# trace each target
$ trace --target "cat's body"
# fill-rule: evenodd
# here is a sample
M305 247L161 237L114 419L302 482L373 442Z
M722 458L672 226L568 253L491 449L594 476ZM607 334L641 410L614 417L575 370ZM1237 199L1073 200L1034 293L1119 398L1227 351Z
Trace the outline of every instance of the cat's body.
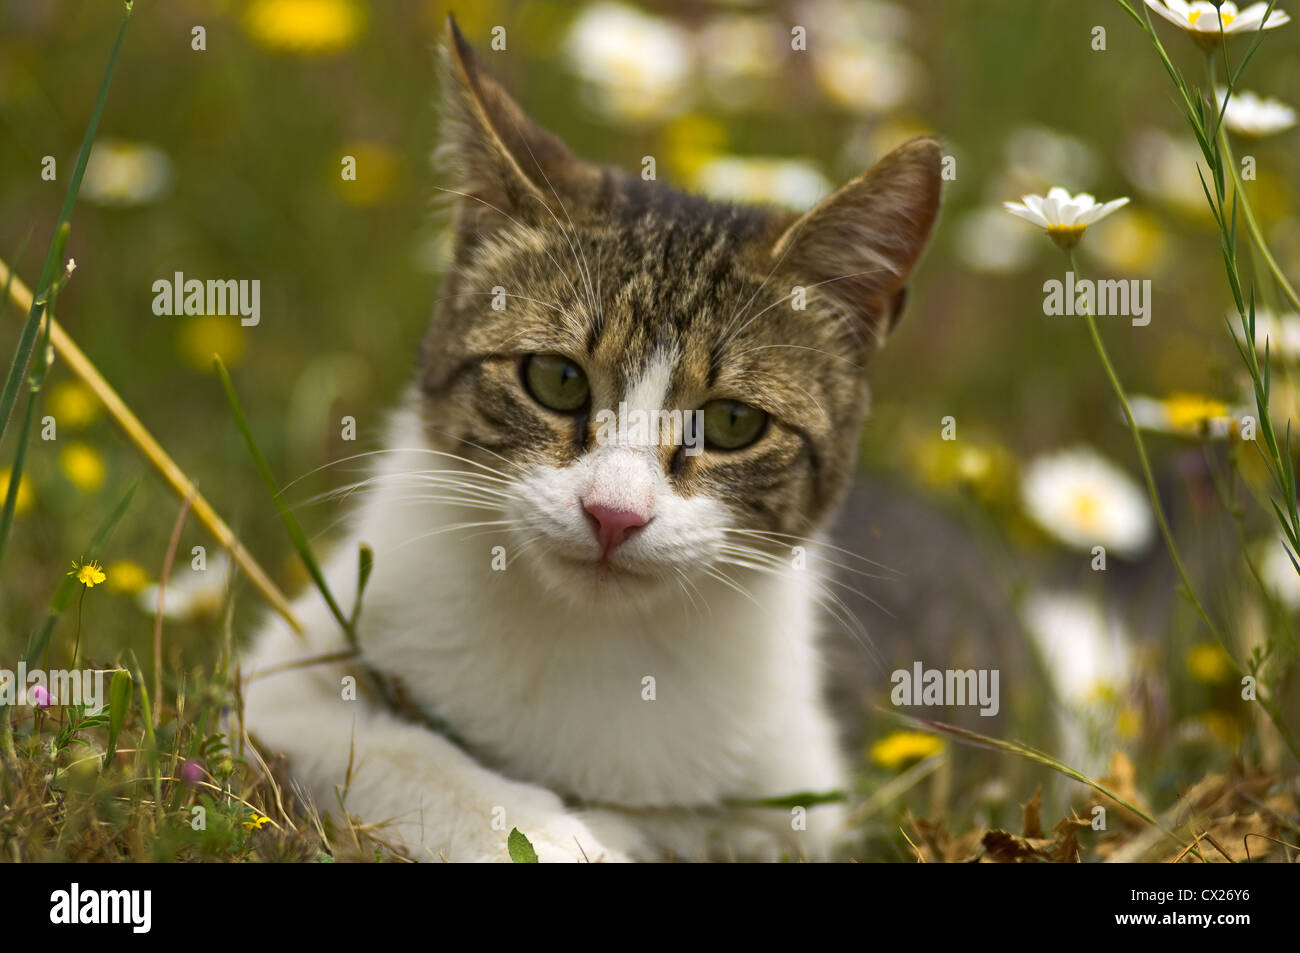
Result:
M376 549L376 569L364 600L360 640L372 665L400 677L412 700L445 718L468 744L472 757L420 725L404 723L365 693L365 680L354 665L320 665L252 682L247 693L246 718L264 744L291 754L295 775L309 784L318 805L332 808L354 750L355 769L346 807L369 822L396 821L391 830L423 859L505 859L506 833L516 826L532 840L543 860L659 856L666 850L690 860L718 854L825 856L833 840L834 807L814 808L805 835L795 837L788 808L741 811L724 832L710 811L729 798L754 798L837 789L845 782L834 730L821 705L813 601L798 589L809 576L774 578L750 587L754 602L720 583L705 581L687 598L667 600L657 612L573 612L517 571L491 572L489 546L448 545L445 535L421 538L426 519L453 525L467 514L439 506L412 508L380 495L361 509L352 538ZM295 604L313 643L306 648L279 622L245 663L251 670L347 648L337 625L314 590ZM356 545L343 545L326 572L332 589L341 594L356 589ZM603 809L586 829L584 807L567 811L551 793L632 808L688 808L628 814ZM412 413L403 411L394 426L394 446L418 446ZM426 469L426 454L384 454L384 468ZM362 698L341 701L346 674L361 681ZM646 699L645 677L653 678L653 700Z
M841 806L738 807L732 802L846 788L846 770L824 701L818 642L822 527L847 486L868 394L860 367L883 335L938 209L938 149L932 140L912 143L804 216L710 203L581 162L534 124L479 70L466 44L452 31L451 128L460 171L457 255L426 343L421 377L397 415L347 542L326 569L330 586L350 612L360 542L374 548L375 570L363 600L358 638L367 664L452 728L462 744L401 716L371 694L347 700L345 678L366 679L356 663L310 665L251 681L245 693L247 724L265 744L289 754L293 772L325 810L342 790L347 811L379 824L418 859L505 860L508 831L523 831L543 860L831 856L843 814ZM341 629L314 591L294 605L307 630L307 646L277 620L245 660L246 673L347 648ZM596 432L597 414L698 410L707 446L689 455L681 431L663 439Z

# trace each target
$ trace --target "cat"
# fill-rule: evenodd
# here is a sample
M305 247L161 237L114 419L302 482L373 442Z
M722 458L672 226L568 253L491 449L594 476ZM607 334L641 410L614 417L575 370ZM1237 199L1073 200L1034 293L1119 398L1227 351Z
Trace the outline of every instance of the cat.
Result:
M757 805L745 802L848 789L849 771L825 697L819 642L824 572L844 555L824 549L823 534L850 481L869 396L863 368L901 312L905 281L922 252L940 209L941 151L931 137L908 142L804 214L711 201L584 161L530 119L486 71L449 17L445 61L445 156L455 172L455 253L422 348L419 374L393 420L365 497L324 574L345 615L353 610L361 542L375 557L357 624L362 661L297 666L250 679L244 689L245 723L259 743L287 754L292 775L323 811L341 804L418 860L507 861L512 829L525 835L541 861L831 859L842 839L843 803ZM243 661L245 675L348 649L344 633L320 595L310 590L293 607L307 630L305 644L278 618L267 623ZM594 426L612 414L658 418L661 411L686 412L667 435ZM689 420L703 439L689 447Z

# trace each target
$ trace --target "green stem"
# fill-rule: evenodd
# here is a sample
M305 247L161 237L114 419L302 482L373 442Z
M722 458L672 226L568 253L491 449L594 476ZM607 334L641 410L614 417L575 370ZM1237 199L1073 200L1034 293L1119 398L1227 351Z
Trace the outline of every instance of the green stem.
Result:
M1220 633L1196 594L1171 531L1163 509L1140 429L1133 414L1125 391L1112 364L1091 310L1087 309L1083 314L1094 345L1104 370L1121 405L1135 445L1147 490L1162 536L1183 586L1184 593L1221 647L1232 657ZM1070 251L1067 257L1078 282L1080 273L1076 263L1074 251Z
M1267 243L1245 190L1228 140L1226 124L1221 124L1218 133L1218 140L1223 160L1231 178L1236 198L1236 205L1241 211L1254 246L1266 264L1278 286L1296 311L1300 314L1300 297L1287 279L1273 255ZM1213 84L1213 72L1210 78Z
M82 625L82 612L84 605L84 600L86 591L86 587L83 583L78 603L77 624L71 668L76 669Z
M1128 401L1127 396L1110 360L1092 313L1090 308L1083 314L1095 347L1107 376L1121 405L1136 447L1148 493L1162 535L1183 587L1183 592L1209 630L1213 638L1232 661L1239 674L1246 674L1196 594L1177 547L1161 504L1142 436ZM1300 746L1286 725L1280 710L1274 701L1258 688L1256 697L1294 757L1300 762ZM1078 281L1079 272L1073 250L1067 252L1070 265Z

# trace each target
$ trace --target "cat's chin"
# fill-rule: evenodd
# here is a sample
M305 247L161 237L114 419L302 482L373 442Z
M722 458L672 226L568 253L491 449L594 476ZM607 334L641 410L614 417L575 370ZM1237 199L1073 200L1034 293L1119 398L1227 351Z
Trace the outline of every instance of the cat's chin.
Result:
M601 560L586 559L558 553L548 553L532 563L528 569L548 592L574 604L590 606L624 606L630 601L642 603L655 601L665 595L678 590L674 580L678 578L672 567L632 566Z

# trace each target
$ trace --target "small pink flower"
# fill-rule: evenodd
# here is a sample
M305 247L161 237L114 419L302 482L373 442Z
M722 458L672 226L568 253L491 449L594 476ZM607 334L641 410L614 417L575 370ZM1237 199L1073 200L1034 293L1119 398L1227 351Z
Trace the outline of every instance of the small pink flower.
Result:
M50 707L51 702L51 696L47 689L42 685L37 684L31 688L30 695L31 704L42 709Z
M203 775L203 771L199 763L195 761L185 761L182 765L180 771L181 779L188 785L192 786L198 784L202 779Z

